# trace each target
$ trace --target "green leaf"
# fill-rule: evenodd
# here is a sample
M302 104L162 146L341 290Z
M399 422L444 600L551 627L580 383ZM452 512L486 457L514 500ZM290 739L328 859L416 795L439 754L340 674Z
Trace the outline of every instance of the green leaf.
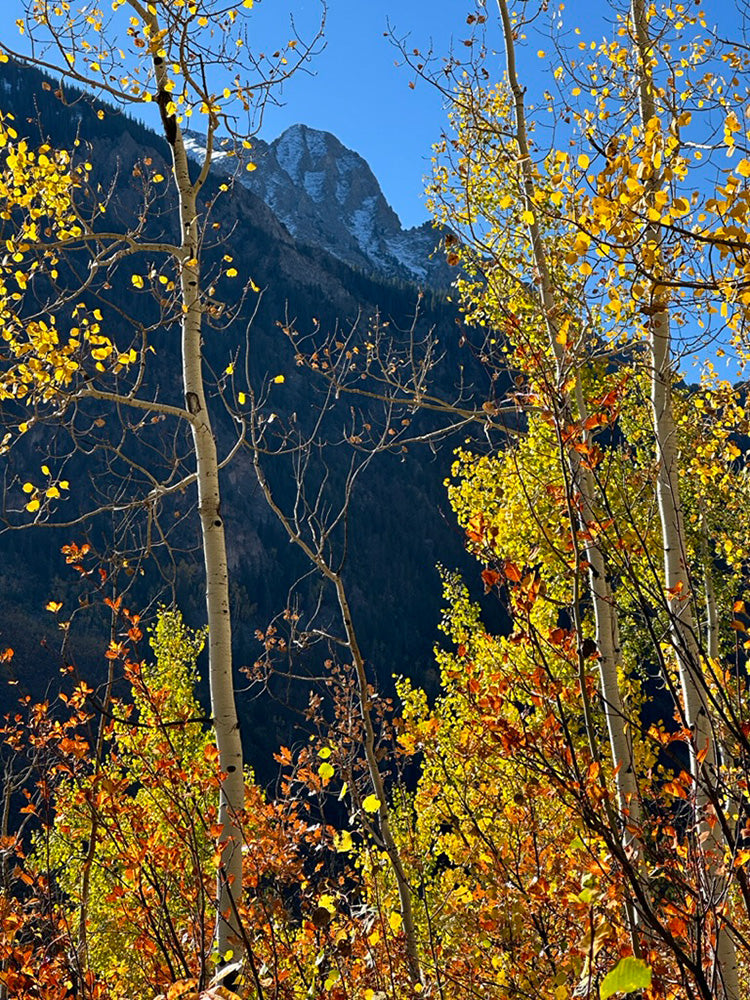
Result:
M634 957L628 957L620 960L614 969L606 975L600 986L600 1000L606 1000L615 994L620 993L626 994L651 985L652 975L651 968L643 961Z

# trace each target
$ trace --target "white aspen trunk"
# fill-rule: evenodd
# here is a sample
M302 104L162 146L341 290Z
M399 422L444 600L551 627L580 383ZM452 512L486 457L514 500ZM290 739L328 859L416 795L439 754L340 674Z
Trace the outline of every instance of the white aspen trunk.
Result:
M640 822L640 803L630 741L628 735L618 676L621 660L617 615L606 565L600 548L592 542L585 545L585 559L589 566L588 585L594 613L602 699L609 737L611 762L614 769L619 812L623 822L638 826ZM504 31L508 77L515 104L516 132L525 198L525 207L534 215L534 179L526 129L523 91L517 79L512 25L505 0L497 0ZM558 313L555 291L550 275L541 233L535 217L529 228L534 261L539 277L541 301L549 342L555 361L558 385L562 387L566 380L564 351L558 340L558 329L554 318ZM595 490L592 473L583 466L579 455L572 448L567 455L573 484L580 497L582 518L587 523L594 521L593 499ZM561 388L564 407L569 417L574 410L569 394ZM630 844L632 839L626 832L625 843Z
M179 193L182 242L181 286L183 299L182 348L183 384L186 406L194 419L191 423L198 484L198 501L206 578L206 596L211 709L221 771L226 775L221 785L219 812L223 844L218 890L217 941L221 961L232 950L236 956L240 941L236 912L242 892L242 844L238 818L244 806L243 756L234 693L232 665L232 638L229 596L229 579L224 522L222 517L217 449L204 391L201 338L202 317L196 193L190 184L187 159L179 127L173 149L174 171Z
M713 661L717 661L719 657L719 631L718 612L714 587L712 562L705 522L701 520L701 530L703 553L704 583L706 608L706 651L709 658Z
M672 641L678 665L685 719L692 732L690 747L691 771L694 783L695 830L708 834L703 842L706 852L703 893L705 906L713 911L723 903L722 857L724 845L720 827L706 823L705 818L709 800L708 788L718 778L718 755L707 699L687 561L684 524L679 482L679 453L672 401L671 324L666 289L652 279L650 308L649 341L651 357L651 402L657 463L657 496L662 532L664 578ZM633 0L631 9L637 52L637 68L641 124L644 129L656 114L651 67L652 46L644 0ZM736 950L730 934L718 927L714 952L714 959L725 1000L740 999ZM661 177L655 172L646 188L646 206L652 207L651 200L661 185ZM659 244L660 236L657 224L648 224L643 234L643 243Z
M224 522L222 517L217 448L205 395L202 350L202 307L200 281L200 259L201 253L197 196L210 166L213 126L210 122L206 158L198 179L191 183L188 159L181 130L174 115L168 113L167 73L163 58L152 56L164 134L171 147L173 174L179 198L180 233L178 262L183 312L181 335L183 389L186 408L191 417L205 573L211 712L221 772L225 775L220 785L219 822L222 828L221 862L217 885L216 941L220 964L231 954L238 958L242 939L236 911L242 899L242 841L239 818L244 805L243 754L234 694L232 663L232 638L229 593L229 579ZM159 24L153 9L145 10L138 0L128 2L149 25L152 38L159 38Z

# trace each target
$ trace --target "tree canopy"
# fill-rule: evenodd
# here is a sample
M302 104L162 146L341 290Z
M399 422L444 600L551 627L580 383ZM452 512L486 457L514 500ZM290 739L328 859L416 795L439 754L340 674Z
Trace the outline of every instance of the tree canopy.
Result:
M750 817L747 804L750 726L747 685L748 420L745 388L718 375L715 360L728 348L745 364L750 190L746 38L721 38L701 7L635 1L615 12L611 36L602 43L552 32L555 54L546 91L532 97L523 78L543 4L470 13L469 59L448 58L437 76L416 49L403 56L447 95L449 120L428 187L473 351L486 369L485 385L445 398L429 383L433 345L385 340L378 324L312 345L288 319L278 321L327 410L345 399L350 460L343 475L321 468L323 412L302 428L290 420L273 439L268 385L233 381L242 343L218 380L201 352L217 288L200 284L209 205L197 198L209 175L212 134L236 127L225 100L246 112L288 64L249 58L261 81L213 93L210 68L245 46L239 5L125 1L110 20L91 6L32 4L27 30L52 32L36 61L62 57L71 78L125 102L157 102L179 197L177 236L153 236L163 176L147 175L139 223L116 232L90 181L92 167L71 152L19 140L6 116L0 131L0 185L7 252L0 267L3 339L0 392L15 420L2 447L12 447L40 415L63 421L88 399L186 424L195 472L151 483L156 493L197 486L208 588L207 632L191 632L176 609L161 609L149 631L121 593L104 597L111 619L107 684L94 690L70 668L60 698L37 706L28 699L2 731L7 772L1 875L0 987L8 998L138 998L395 1000L410 996L563 999L635 995L647 1000L741 1000L750 987ZM457 448L446 494L488 602L496 602L508 627L493 627L458 572L444 567L439 695L401 677L393 703L379 692L352 608L346 562L350 500L361 472L384 452L432 440L445 429L407 430L420 408L476 433ZM221 404L238 429L231 454L246 448L268 511L334 599L340 620L306 631L294 605L258 636L264 652L247 674L261 688L274 672L310 688L304 742L278 750L279 784L263 791L242 759L234 696L229 590L214 409ZM85 304L84 255L91 273L154 295L162 323L178 331L183 349L180 400L166 403L144 378L151 336L122 346L101 313ZM23 484L25 512L39 520L72 485L49 468ZM197 173L185 155L181 126L192 111L208 118L208 155ZM198 655L210 645L211 709L208 715L195 696ZM687 386L679 363L697 345L705 354L700 380ZM133 12L122 51L105 38L120 25L121 7ZM283 459L291 461L293 489L280 500L276 477ZM84 573L87 551L71 541L67 562ZM551 142L542 121L551 111L560 120ZM379 428L361 400L381 406ZM237 278L227 251L222 277ZM164 262L131 267L132 255Z

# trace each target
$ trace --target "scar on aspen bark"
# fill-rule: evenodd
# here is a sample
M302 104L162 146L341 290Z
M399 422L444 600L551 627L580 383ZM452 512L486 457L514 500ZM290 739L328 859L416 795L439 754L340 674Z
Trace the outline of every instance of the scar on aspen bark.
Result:
M197 394L193 392L188 392L186 395L186 402L189 413L193 415L197 414L201 409L199 400Z
M167 113L167 107L171 99L169 93L164 90L159 90L157 94L157 102L159 106L162 123L166 139L171 146L175 145L177 134L177 124L175 116Z

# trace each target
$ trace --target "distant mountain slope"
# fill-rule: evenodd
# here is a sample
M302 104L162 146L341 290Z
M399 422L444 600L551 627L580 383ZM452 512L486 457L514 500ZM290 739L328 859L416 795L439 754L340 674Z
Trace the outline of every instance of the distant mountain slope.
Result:
M453 278L439 246L440 236L430 223L404 231L397 215L387 202L374 175L365 160L329 133L298 124L289 128L270 144L256 138L250 151L240 150L236 158L220 148L216 161L216 170L236 174L239 181L262 199L296 239L305 244L322 247L339 259L366 271L435 288L447 288ZM187 135L189 148L197 158L205 150L205 137L193 131ZM248 158L257 168L250 173L244 167Z
M242 184L220 194L221 176L210 178L203 192L207 203L217 197L211 216L219 235L205 250L208 273L228 250L242 278L252 277L265 291L252 327L250 368L260 384L266 375L285 374L284 385L273 387L273 406L280 416L298 414L300 424L314 420L324 386L298 364L279 324L291 315L302 332L348 330L356 320L366 336L369 318L377 311L397 339L409 330L419 295L417 283L383 277L346 227L364 234L369 223L396 238L399 226L364 161L323 134L300 129L286 132L266 154L271 166L264 176L278 181L276 211ZM433 647L439 638L441 587L435 565L462 566L476 579L473 563L463 552L462 535L449 513L443 484L451 466L452 442L433 450L426 447L377 457L358 481L350 513L345 575L367 660L385 690L394 674L406 674L427 685L435 678ZM93 163L93 178L111 191L107 225L130 226L140 211L138 164L147 159L168 178L145 232L148 238L173 238L178 223L175 194L164 162L169 152L164 140L141 123L66 88L64 104L55 94L58 84L38 72L0 64L0 110L15 114L17 131L34 144L46 139L66 149L80 136L79 154ZM240 452L222 473L230 559L237 662L251 664L261 651L255 634L288 605L290 585L302 577L297 593L302 611L321 607L321 617L335 634L338 628L334 603L288 542L259 493L248 455ZM17 652L9 669L38 696L57 683L59 637L53 617L42 610L51 598L76 607L82 597L80 584L60 554L61 544L88 539L103 546L111 537L111 522L69 529L0 532L0 650L11 645ZM479 402L502 390L476 362L462 334L456 309L439 290L429 289L421 300L416 340L434 331L441 361L433 373L435 392L454 399L460 385L467 399L474 384ZM183 518L172 568L178 602L191 625L205 621L203 570L195 552L194 495L176 496L168 515ZM129 315L153 324L155 304L151 295L134 295L130 282L107 284L102 274L97 303L120 342L133 334L117 318ZM175 329L157 329L146 389L156 387L163 401L182 401ZM279 710L241 696L244 731L253 734L252 761L272 763L271 752L288 720ZM46 460L50 439L41 427L26 436L24 446L0 458L0 474L11 492ZM119 487L95 453L78 452L70 473L69 517L86 504L89 482L105 492ZM206 331L206 366L220 373L248 337L251 301L228 328ZM80 626L68 652L88 676L100 677L110 624ZM351 261L315 242L315 212L327 213L339 246L350 238ZM324 429L340 443L358 400L342 396ZM269 460L269 473L280 501L288 507L294 502L294 481L278 461ZM332 491L348 469L351 450L343 443L327 452ZM182 440L160 422L149 430L157 459L161 434L168 450ZM237 431L231 420L216 421L222 455L228 452ZM146 608L153 597L150 567L131 606ZM434 428L435 415L406 412L416 433ZM289 208L299 196L300 218L279 222L284 184ZM233 282L221 280L215 297L230 304L239 291ZM117 418L103 405L97 418L116 434ZM339 198L340 229L327 210ZM13 703L0 685L0 711ZM357 216L369 199L375 199L371 213ZM262 178L261 144L254 151Z

